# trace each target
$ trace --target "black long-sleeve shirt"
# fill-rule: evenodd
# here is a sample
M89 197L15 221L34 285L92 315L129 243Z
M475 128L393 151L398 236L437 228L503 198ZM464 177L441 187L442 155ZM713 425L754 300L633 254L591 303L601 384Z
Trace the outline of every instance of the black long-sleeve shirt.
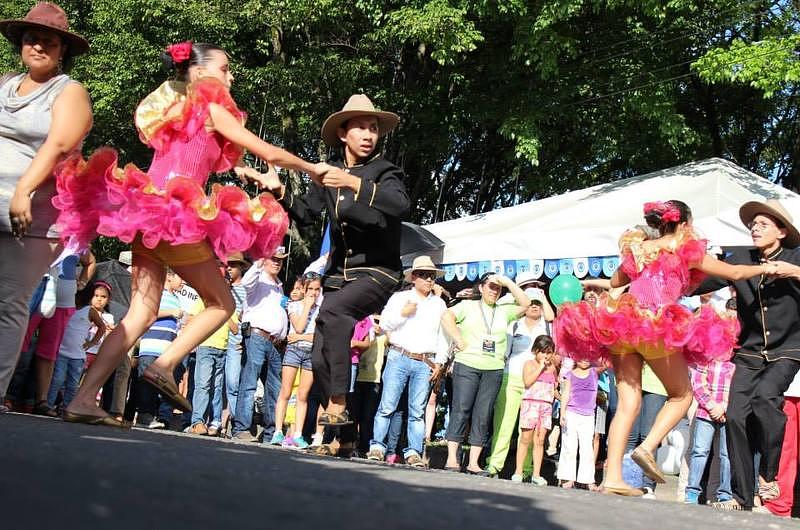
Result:
M331 164L361 178L361 185L357 195L349 188L326 188L313 183L305 196L286 196L283 201L292 219L300 225L308 225L318 220L323 209L327 209L330 219L331 250L326 269L325 287L340 287L346 282L365 276L371 277L389 290L394 290L403 275L400 254L401 222L408 213L410 205L404 182L405 176L400 168L377 156L362 164L346 167L342 161L332 161Z
M708 278L696 291L696 295L713 291L730 284L736 290L737 312L741 327L739 346L735 353L745 361L749 360L761 362L761 358L769 362L784 358L788 358L800 361L800 281L793 279L775 278L762 275L745 280L730 282L716 278ZM761 263L761 255L757 248L737 250L723 260L728 263L750 265ZM800 249L789 249L781 248L770 256L768 260L783 261L800 266Z

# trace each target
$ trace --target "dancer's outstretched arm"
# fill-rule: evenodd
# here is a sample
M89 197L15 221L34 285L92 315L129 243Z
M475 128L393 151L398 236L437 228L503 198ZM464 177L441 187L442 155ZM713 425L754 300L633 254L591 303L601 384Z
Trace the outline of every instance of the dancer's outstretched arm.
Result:
M219 104L213 103L209 106L211 123L214 130L229 140L246 149L270 164L307 173L316 182L321 185L321 177L331 168L327 164L321 163L313 164L298 157L281 148L275 146L266 142L248 130L229 112Z
M735 281L746 279L763 274L772 275L776 273L778 268L776 263L764 263L757 265L732 265L719 260L707 254L697 268L706 274L726 279L726 280Z

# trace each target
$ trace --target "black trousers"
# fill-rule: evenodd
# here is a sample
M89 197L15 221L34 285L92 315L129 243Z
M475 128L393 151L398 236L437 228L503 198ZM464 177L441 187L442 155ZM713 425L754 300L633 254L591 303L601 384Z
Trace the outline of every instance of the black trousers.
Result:
M800 362L790 359L781 359L771 362L753 357L735 355L733 360L736 368L731 384L729 402L726 414L727 443L732 475L732 492L738 503L752 509L755 489L754 453L758 451L761 455L759 475L770 483L777 475L786 419L783 409L784 393L792 382L800 366Z
M363 277L347 283L337 291L326 292L317 318L312 351L312 361L315 383L319 383L319 388L323 396L323 406L327 406L327 400L332 396L343 396L349 393L351 374L350 343L356 323L371 314L380 312L391 295L390 291L370 277Z
M468 423L470 425L469 442L470 446L487 446L490 438L492 426L492 415L496 399L502 383L503 375L503 369L495 370L479 370L456 362L453 371L453 400L446 437L447 441L463 442Z
M373 429L374 419L377 412L380 401L381 393L381 383L363 382L356 382L353 407L353 422L358 425L358 449L360 453L366 454L369 450L370 442L373 436Z

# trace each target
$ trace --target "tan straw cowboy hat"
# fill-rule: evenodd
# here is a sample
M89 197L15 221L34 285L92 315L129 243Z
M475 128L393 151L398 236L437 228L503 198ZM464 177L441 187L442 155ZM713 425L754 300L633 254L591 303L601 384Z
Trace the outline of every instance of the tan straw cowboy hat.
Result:
M322 125L321 132L321 137L326 144L331 147L338 147L341 143L337 129L350 119L359 116L373 116L377 118L380 138L395 128L399 122L399 115L389 112L376 110L370 99L365 94L356 94L351 96L341 111L331 114Z
M411 283L411 276L413 272L420 271L431 271L436 272L436 276L440 277L444 275L444 271L436 267L429 256L417 256L412 263L412 267L404 272L406 281Z
M66 14L62 8L55 4L47 2L40 2L31 8L23 19L10 19L0 20L0 32L13 44L20 45L23 33L27 29L40 29L54 32L60 35L66 42L70 52L73 56L83 54L89 50L89 43L84 37L69 31L69 24Z
M777 199L770 199L764 202L756 201L750 201L744 204L740 208L739 213L741 221L747 226L750 224L756 215L763 214L767 215L779 221L786 230L786 235L782 242L783 246L791 248L797 247L800 243L800 233L793 223L792 217Z

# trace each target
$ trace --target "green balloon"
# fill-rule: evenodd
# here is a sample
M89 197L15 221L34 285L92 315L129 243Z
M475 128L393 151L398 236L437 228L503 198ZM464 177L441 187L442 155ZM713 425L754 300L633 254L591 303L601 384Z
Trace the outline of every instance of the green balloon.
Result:
M549 287L549 294L550 298L555 305L560 305L569 302L577 302L582 299L583 287L578 278L571 274L561 274L552 280Z

